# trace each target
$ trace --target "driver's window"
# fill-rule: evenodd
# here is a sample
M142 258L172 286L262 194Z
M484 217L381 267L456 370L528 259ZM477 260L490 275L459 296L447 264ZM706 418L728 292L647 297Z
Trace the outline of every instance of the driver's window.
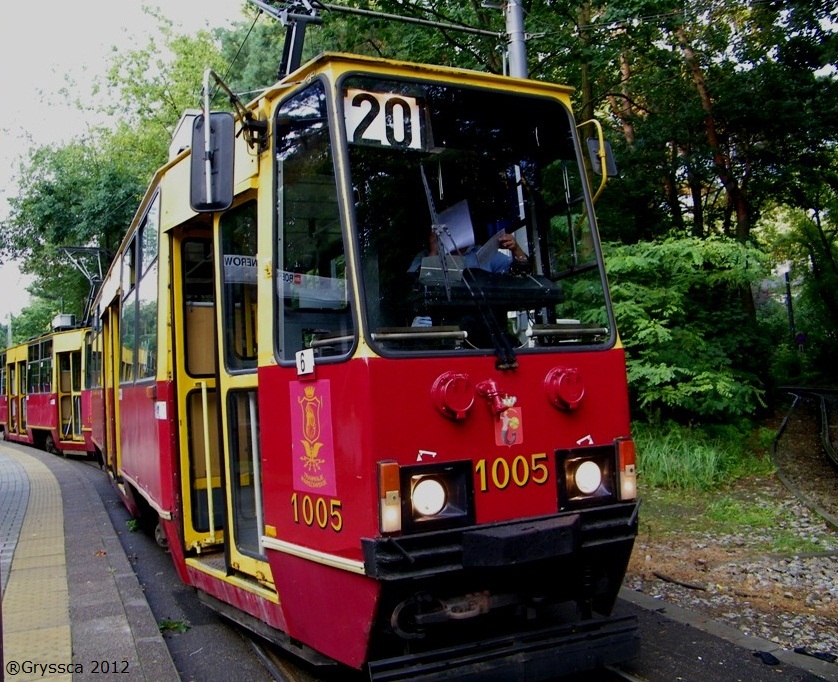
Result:
M283 104L277 115L277 168L278 226L276 284L279 324L277 340L280 359L292 361L298 351L311 348L319 358L346 355L354 344L354 335L347 284L345 248L341 223L327 114L325 93L321 84L315 83Z

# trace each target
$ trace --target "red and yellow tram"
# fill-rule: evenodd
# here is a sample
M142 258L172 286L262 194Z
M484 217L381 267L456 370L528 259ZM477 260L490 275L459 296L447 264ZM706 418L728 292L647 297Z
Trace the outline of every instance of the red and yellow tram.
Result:
M85 389L87 328L76 325L74 317L70 315L58 315L53 320L53 331L0 352L0 430L6 440L32 445L57 454L89 455L93 452L91 415L89 403L90 393Z
M155 176L94 303L91 351L95 444L132 510L159 525L182 579L220 612L308 659L367 670L373 679L544 678L630 657L637 641L633 622L610 616L636 536L638 507L623 349L615 326L580 139L566 87L481 73L328 53L300 67L239 112L185 120L195 133L187 144L173 143L172 158Z

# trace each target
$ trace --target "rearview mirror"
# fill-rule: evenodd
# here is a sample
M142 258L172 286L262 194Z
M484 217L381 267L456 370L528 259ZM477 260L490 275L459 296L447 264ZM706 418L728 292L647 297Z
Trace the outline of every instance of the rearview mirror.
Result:
M603 173L599 145L599 141L595 138L587 138L587 145L593 173L601 176ZM609 141L604 140L605 152L605 161L607 177L617 177L619 173L617 169L615 160L611 146Z
M223 211L231 206L233 198L234 172L234 116L228 112L211 112L208 126L203 114L196 117L193 123L190 172L191 176L190 203L192 210L199 212Z

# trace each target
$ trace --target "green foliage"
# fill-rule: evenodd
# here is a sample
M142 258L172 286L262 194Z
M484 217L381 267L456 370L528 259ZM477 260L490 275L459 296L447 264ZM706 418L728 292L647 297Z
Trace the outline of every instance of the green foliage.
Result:
M768 508L751 505L745 500L734 498L724 495L710 501L705 512L706 518L711 521L724 526L746 526L754 530L773 527L777 522L781 512L776 507Z
M627 353L630 386L637 413L648 420L674 418L684 423L724 423L752 415L763 406L765 389L792 379L838 380L832 360L838 352L838 257L835 246L838 180L838 81L826 67L838 63L838 9L829 3L745 1L688 7L674 0L615 0L603 1L533 0L525 4L530 76L571 86L580 121L597 113L617 154L622 176L612 181L597 207L601 234L610 242L607 255L615 310ZM238 92L253 94L275 81L286 29L247 5L244 20L233 29L180 35L168 20L158 14L159 36L129 50L114 53L107 77L99 85L111 106L88 112L109 115L112 123L58 148L35 148L20 170L20 192L10 199L11 213L0 225L0 256L22 256L25 271L37 275L34 291L52 315L61 309L79 314L88 284L69 267L61 246L96 246L112 252L125 232L154 169L164 163L171 134L183 110L198 107L203 70L210 66ZM503 39L324 11L322 26L309 26L304 60L328 49L501 73ZM344 4L504 33L504 11L475 2L382 0ZM754 307L750 293L774 262L792 263L797 329L808 334L804 351L792 345L781 295L768 292ZM33 312L31 325L23 318L23 329L43 328L45 311ZM774 221L778 204L791 209L763 234L763 226ZM763 253L749 245L758 228Z
M759 337L755 327L749 324L743 295L750 296L750 286L762 276L764 258L760 252L729 239L668 238L628 246L612 244L607 247L607 261L615 313L627 354L629 385L637 408L648 418L659 416L682 420L717 421L754 413L763 403L763 389L758 375L761 363Z
M35 297L30 304L18 315L12 318L12 345L17 344L50 331L52 319L59 313L68 311L62 308L59 301ZM7 331L4 327L2 338L0 338L0 347L5 346L7 339Z
M181 620L174 621L176 620L163 619L157 624L161 633L174 633L181 634L186 632L191 628L191 624L189 621Z
M782 281L778 282L773 296L766 296L759 310L766 328L772 331L774 350L772 357L772 373L780 385L793 383L831 385L838 382L838 368L834 361L838 347L838 232L835 216L838 215L838 191L829 185L813 182L806 193L810 208L779 208L768 215L758 235L762 243L785 263L792 297L790 317L787 288ZM800 333L805 334L804 340L801 344L793 338Z
M192 36L178 35L167 20L158 16L161 37L125 53L114 53L106 81L96 87L108 89L110 106L101 111L84 104L91 115L104 113L117 119L113 127L92 128L87 134L60 147L35 147L21 165L18 196L9 198L9 216L0 223L0 256L21 258L23 271L35 275L34 293L56 310L72 313L80 320L90 286L82 273L75 270L61 247L91 247L102 249L102 265L105 269L129 226L154 170L166 162L171 134L184 109L199 107L203 71L207 66L221 70L224 64L215 38L206 30ZM40 325L44 317L39 308L31 313ZM26 323L27 332L37 325Z
M125 125L138 129L138 138L151 145L145 150L152 153L155 146L159 155L158 165L164 160L173 128L185 109L197 109L202 105L201 92L204 70L210 67L219 73L224 73L226 64L221 55L217 39L209 30L202 30L193 35L185 35L177 32L170 21L160 14L150 12L158 22L159 36L150 38L146 44L124 53L115 54L109 68L105 85L111 95L108 100L112 103L106 111Z
M668 422L655 426L639 423L634 426L634 436L637 447L639 485L655 488L697 490L712 490L746 476L771 474L773 470L764 436L759 435L755 443L752 434L743 428L728 427L721 431L684 427L672 422Z

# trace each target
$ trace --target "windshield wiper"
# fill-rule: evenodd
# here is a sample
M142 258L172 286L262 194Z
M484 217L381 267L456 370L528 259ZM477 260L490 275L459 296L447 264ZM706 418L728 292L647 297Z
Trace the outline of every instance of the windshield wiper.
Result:
M515 352L506 335L497 320L483 290L473 276L470 269L466 268L463 273L463 282L470 297L475 304L481 319L489 334L498 359L495 364L498 370L513 370L519 368ZM474 283L478 293L476 294L470 283L469 278Z

